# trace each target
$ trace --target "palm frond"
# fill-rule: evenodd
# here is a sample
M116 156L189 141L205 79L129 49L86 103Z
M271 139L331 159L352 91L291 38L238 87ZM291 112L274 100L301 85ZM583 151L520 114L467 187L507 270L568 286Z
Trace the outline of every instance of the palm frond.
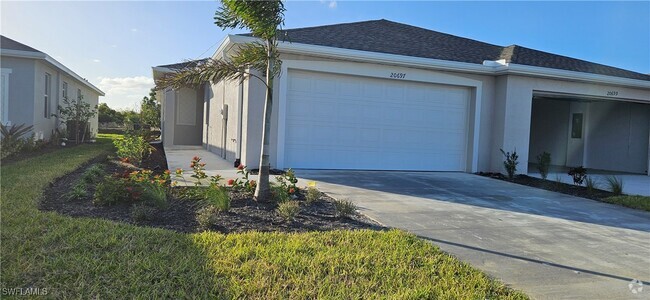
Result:
M279 0L267 0L263 1L257 0L222 0L222 5L215 14L215 24L223 28L246 28L250 29L253 36L265 39L275 39L276 35L284 22L284 14L285 8L283 2Z

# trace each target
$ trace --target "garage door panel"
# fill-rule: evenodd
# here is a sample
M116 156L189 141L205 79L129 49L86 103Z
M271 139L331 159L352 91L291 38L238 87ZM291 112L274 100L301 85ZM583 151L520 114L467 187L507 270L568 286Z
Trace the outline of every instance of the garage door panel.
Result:
M285 140L285 166L296 168L337 169L418 170L462 171L465 167L467 132L467 109L470 92L466 89L448 86L311 72L289 71Z

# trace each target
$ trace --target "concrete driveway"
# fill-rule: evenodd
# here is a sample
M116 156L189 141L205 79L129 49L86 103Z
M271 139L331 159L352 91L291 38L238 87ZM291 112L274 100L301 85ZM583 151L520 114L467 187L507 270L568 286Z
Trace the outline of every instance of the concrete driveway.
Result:
M344 171L303 171L296 171L301 180L316 180L320 189L335 198L349 199L357 204L363 213L388 226L404 229L431 241L447 252L537 299L650 299L650 213L643 212L469 174L459 173ZM639 279L645 285L641 293L632 293L628 285L632 279Z

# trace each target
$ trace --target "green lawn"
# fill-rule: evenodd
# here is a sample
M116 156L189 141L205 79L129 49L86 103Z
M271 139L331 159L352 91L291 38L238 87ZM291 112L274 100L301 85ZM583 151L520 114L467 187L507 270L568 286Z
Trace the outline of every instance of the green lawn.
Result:
M98 219L74 218L37 210L37 203L48 183L73 170L92 158L109 153L113 149L106 136L100 136L99 143L60 150L2 167L1 190L1 288L47 288L48 296L60 298L277 298L368 298L525 299L526 295L509 289L480 272L442 252L436 247L404 232L342 231L295 234L268 233L222 234L207 232L196 234L183 234L161 229L145 228Z
M609 197L601 200L602 201L627 207L641 210L650 211L650 196L642 196L636 195L632 196L628 195L624 195L620 196Z

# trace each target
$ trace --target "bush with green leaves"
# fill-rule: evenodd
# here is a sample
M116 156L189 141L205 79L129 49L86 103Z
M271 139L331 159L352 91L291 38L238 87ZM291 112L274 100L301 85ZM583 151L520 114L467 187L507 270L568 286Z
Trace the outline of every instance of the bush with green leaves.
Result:
M93 198L93 204L98 205L102 205L106 206L128 201L130 196L130 192L132 192L132 188L127 185L124 179L113 176L108 175L103 178L103 180L97 184Z
M167 194L165 187L153 182L149 181L145 181L137 184L136 187L140 193L140 199L134 199L136 200L140 200L150 205L152 205L160 209L165 209L168 207Z
M291 200L291 196L288 192L286 188L280 185L272 184L271 187L271 192L272 198L275 202L279 203L283 203L288 201Z
M574 167L569 169L568 174L572 177L573 181L574 184L579 186L583 184L584 181L587 176L587 169L582 166L578 166L580 167Z
M287 221L291 221L295 219L295 217L299 214L300 210L300 205L298 201L292 200L290 201L286 201L279 204L277 209L277 213L283 218Z
M206 230L211 228L218 224L219 216L221 211L216 207L212 205L207 205L197 211L196 216L196 220L198 224L200 229Z
M68 191L65 195L65 196L69 201L73 201L82 199L86 197L88 193L87 192L87 186L85 183L85 181L81 180L71 187L70 191Z
M516 150L511 153L510 152L506 152L502 149L500 149L501 152L505 158L503 164L506 171L507 175L510 180L514 179L515 174L516 174L518 162L518 155L516 151Z
M121 139L115 139L113 142L117 150L117 154L119 158L127 159L131 162L137 164L141 163L142 159L146 158L152 151L152 147L142 136L127 134Z
M622 178L619 178L615 176L610 176L606 178L609 189L613 194L618 195L622 195L623 191L624 183Z
M348 200L334 200L335 213L336 217L341 218L345 218L354 215L357 209L356 205L352 202Z
M229 210L231 205L231 200L227 190L223 187L216 185L211 185L205 189L204 199L211 205L213 206L218 210L224 212Z
M81 178L85 183L92 184L98 183L105 176L105 172L99 164L95 164L90 167L83 173Z
M306 202L310 204L313 203L317 202L320 198L321 196L321 192L315 187L308 187L307 190L306 198Z
M0 159L3 159L14 154L19 152L25 148L27 144L31 142L26 135L32 130L33 126L27 126L24 124L20 124L9 126L3 125L5 124L0 124L0 131L2 138L2 142L0 146Z
M83 101L83 95L81 95L77 98L72 100L66 97L62 98L63 105L58 106L59 115L58 116L66 126L68 133L68 137L73 140L78 144L84 142L86 137L88 137L90 132L89 123L90 119L97 115L97 105L93 106L89 103Z
M276 177L276 178L278 185L285 189L289 195L293 196L298 190L297 186L296 185L298 181L298 180L295 175L295 173L292 169L288 169L285 173L281 175Z
M133 221L138 222L149 221L154 220L157 212L158 211L154 208L145 204L136 204L132 206L131 211L131 217Z
M537 168L541 175L542 179L546 179L548 174L549 169L551 162L551 154L545 151L544 152L538 155L537 158Z

